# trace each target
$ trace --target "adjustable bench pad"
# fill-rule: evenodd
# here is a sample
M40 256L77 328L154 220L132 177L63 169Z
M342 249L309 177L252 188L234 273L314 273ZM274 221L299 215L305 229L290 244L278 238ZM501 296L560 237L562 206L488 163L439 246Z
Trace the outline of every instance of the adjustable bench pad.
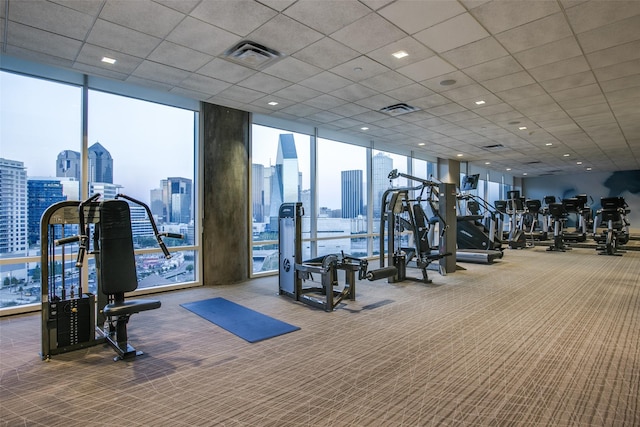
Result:
M117 302L105 305L103 313L108 316L114 316L127 315L149 310L160 308L161 302L157 300L150 300L141 299L137 300L129 300L122 302Z

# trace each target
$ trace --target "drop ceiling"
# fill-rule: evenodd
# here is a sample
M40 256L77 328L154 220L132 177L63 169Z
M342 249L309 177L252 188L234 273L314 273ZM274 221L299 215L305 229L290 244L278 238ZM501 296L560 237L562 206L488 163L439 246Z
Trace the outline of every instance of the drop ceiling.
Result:
M0 0L0 34L3 54L152 88L212 103L289 120L374 141L374 145L468 162L496 170L510 169L512 174L531 176L640 169L640 1L524 0L427 0ZM252 46L233 57L229 49L252 42ZM277 52L274 58L265 58L253 46ZM101 61L103 56L117 60L112 65Z

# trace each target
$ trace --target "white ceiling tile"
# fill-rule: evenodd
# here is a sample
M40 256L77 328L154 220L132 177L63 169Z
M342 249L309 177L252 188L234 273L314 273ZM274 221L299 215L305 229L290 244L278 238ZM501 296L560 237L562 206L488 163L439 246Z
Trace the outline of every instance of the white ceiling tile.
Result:
M600 68L640 58L640 40L636 40L628 43L623 44L610 48L601 50L587 54L588 61L593 68Z
M496 34L558 12L561 11L556 1L532 1L524 3L519 1L492 1L470 10L471 14L492 33Z
M328 37L324 37L318 41L304 48L293 54L293 57L308 63L325 69L329 69L337 65L341 64L359 56L360 53Z
M90 43L85 43L83 46L76 59L76 63L80 63L89 66L101 68L115 72L122 73L127 75L133 72L142 61L141 58L136 57L89 44ZM109 64L102 62L102 58L106 56L117 60L116 64Z
M451 72L455 70L455 68L437 56L433 56L424 60L397 69L397 71L414 80L415 81L420 81L425 80Z
M285 79L292 82L298 82L305 79L322 72L322 69L292 57L286 57L261 70L265 73Z
M535 83L535 80L527 72L523 71L489 80L483 81L482 84L494 93L512 89L517 87L529 85Z
M406 77L394 71L388 71L362 81L359 83L380 92L386 92L390 97L389 91L395 90L409 85L414 82ZM426 88L422 87L424 90L428 90Z
M573 35L563 13L557 13L498 34L496 37L509 52L515 53L568 37Z
M459 68L465 68L495 59L508 55L508 52L498 43L494 37L487 37L482 39L443 53L441 56L449 62Z
M523 70L522 66L511 56L506 56L501 58L496 59L483 63L464 69L464 72L477 81L483 81L497 78L498 77L512 74Z
M302 102L315 97L320 96L322 92L303 86L296 84L294 84L273 93L274 95L298 102Z
M237 83L236 85L262 92L269 93L275 92L291 85L291 82L262 73L257 73Z
M628 76L637 75L640 69L640 59L636 59L630 61L617 64L606 67L600 68L593 70L594 74L595 74L598 81L605 81L610 80L617 79Z
M191 74L190 76L180 82L180 87L208 94L210 96L214 95L230 87L231 84L223 81L206 76L197 74Z
M80 41L84 40L93 23L94 19L92 16L57 4L48 2L22 1L12 2L7 6L9 13L9 19L13 21L63 36L76 39ZM74 25L68 25L71 21Z
M327 93L336 90L343 88L349 85L352 82L344 78L336 75L327 71L325 71L302 81L298 84Z
M410 34L412 34L455 16L465 12L464 8L458 3L454 1L425 1L399 0L378 11L378 13L403 30Z
M156 37L162 38L169 34L178 23L184 18L184 14L149 0L139 0L133 1L127 0L107 0L104 5L99 15L101 19L150 35ZM148 19L151 15L154 19Z
M582 33L591 30L640 14L640 2L635 0L629 1L592 1L586 2L566 10L566 14L573 29L576 33Z
M367 53L404 38L406 34L376 14L372 13L339 30L331 35L332 38L362 53Z
M167 36L167 40L195 50L216 56L221 54L231 47L236 45L242 39L237 35L229 32L191 17L187 17L175 27L173 31Z
M353 81L354 82L358 82L383 73L387 72L389 69L367 57L362 55L347 62L332 68L328 71Z
M559 40L514 54L514 56L522 66L528 69L548 64L569 58L581 56L582 52L573 36Z
M170 8L186 14L192 11L196 5L201 1L199 0L153 0L156 2L164 5ZM101 0L94 0L95 2L99 2Z
M595 77L590 70L585 71L570 75L540 82L542 87L549 92L554 92L566 89L587 85L591 84L596 82Z
M541 82L547 80L555 79L566 76L589 70L590 67L583 56L576 57L560 61L550 64L530 69L529 72L537 81Z
M297 22L290 18L283 15L276 15L275 17L249 34L248 38L253 41L280 52L286 55L290 55L322 38L322 34ZM282 31L283 28L287 28L287 31ZM296 37L291 37L293 33Z
M263 92L243 87L237 86L238 85L232 86L219 93L222 98L226 98L237 102L246 103L250 103L267 95Z
M434 92L420 84L414 83L391 90L385 91L387 95L399 100L408 101L413 99L425 97L433 94Z
M459 47L488 37L489 33L468 13L464 13L441 23L433 26L415 34L414 37L431 49L439 53L445 52Z
M353 102L376 95L377 91L364 86L360 84L355 83L338 89L330 92L330 94L340 98L348 101Z
M108 48L115 51L124 53L142 58L146 58L155 48L160 43L161 39L109 22L99 19L94 25L86 41L94 45Z
M542 86L536 83L530 85L522 86L515 88L503 91L496 92L495 94L503 100L507 102L513 101L521 99L539 96L545 94L546 92Z
M147 58L147 59L177 68L193 72L199 69L213 59L211 56L164 40Z
M203 1L192 11L190 15L203 21L211 24L243 37L247 35L257 28L276 16L277 12L269 8L251 0L235 0L233 1Z
M638 40L640 39L640 14L584 33L578 34L578 39L585 53L590 53L599 50Z
M338 115L338 112L333 110L336 108L347 103L345 100L326 94L318 96L303 102L308 105L325 110L330 110Z
M290 7L284 10L284 14L326 35L328 35L361 18L369 13L371 10L356 0L325 0L321 1L311 0L304 0L297 2Z
M73 60L78 54L82 45L80 41L59 35L54 34L44 31L37 30L18 23L12 22L8 25L7 38L11 40L16 40L13 45L16 47L44 54L50 56L68 60Z
M232 83L236 83L248 77L256 72L256 71L228 61L216 58L201 68L197 72L200 74Z
M190 75L187 71L150 61L144 60L131 75L134 77L151 80L157 82L166 83L176 85L186 78Z
M432 51L412 37L406 37L387 45L368 53L367 56L380 63L392 69L396 69L427 58L436 55ZM395 58L392 54L400 51L405 51L409 55L402 58Z

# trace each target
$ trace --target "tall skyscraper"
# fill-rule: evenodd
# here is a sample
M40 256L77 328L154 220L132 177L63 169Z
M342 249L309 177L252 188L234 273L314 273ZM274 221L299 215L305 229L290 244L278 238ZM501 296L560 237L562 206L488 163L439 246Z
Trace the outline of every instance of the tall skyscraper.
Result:
M40 222L42 215L47 208L53 204L62 201L67 200L67 198L63 193L63 186L60 181L52 178L47 178L29 177L27 181L27 192L28 222L27 226L28 230L28 243L31 245L37 243L40 239Z
M359 215L364 214L363 209L363 170L348 170L341 172L341 214L342 218L355 218Z
M0 158L0 254L10 253L24 251L27 249L27 224L28 220L27 193L27 173L23 162Z
M265 194L264 188L265 176L265 167L261 164L252 164L252 183L251 188L252 194L251 199L253 215L253 220L256 222L264 222Z
M94 182L113 183L113 160L110 153L98 142L97 142L90 147L89 146L88 152L89 182Z
M372 157L372 194L373 212L374 218L380 218L382 195L389 187L389 181L388 176L393 168L393 159L389 156L381 152Z
M276 159L275 172L271 177L270 202L270 224L272 230L277 230L278 211L282 203L299 201L300 195L300 175L298 165L297 153L293 134L280 134L278 144L278 150Z
M75 180L80 181L81 167L81 154L78 152L70 150L64 150L58 154L56 165L56 177L64 177L75 178Z
M161 182L163 190L163 202L166 207L167 222L189 224L192 218L192 179L177 177L170 177Z

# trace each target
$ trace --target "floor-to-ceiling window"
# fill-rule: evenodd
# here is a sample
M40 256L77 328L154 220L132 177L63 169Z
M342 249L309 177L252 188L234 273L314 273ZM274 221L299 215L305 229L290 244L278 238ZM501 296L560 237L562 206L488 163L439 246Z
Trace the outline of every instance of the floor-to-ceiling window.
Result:
M368 255L367 235L368 231L367 198L367 148L326 139L319 139L317 152L318 198L319 209L317 220L317 256L341 252L359 257Z
M80 169L82 89L77 86L23 76L0 71L0 308L12 307L40 302L40 267L39 263L40 219L48 205L64 200L79 200Z
M276 270L278 265L278 211L283 202L302 202L304 213L302 224L303 242L303 253L306 258L310 255L309 237L311 224L309 218L312 209L311 172L310 166L311 136L285 130L252 124L251 177L252 246L252 272L257 273Z
M162 231L185 234L185 240L166 239L167 246L178 246L171 260L162 259L155 248L146 210L132 207L132 220L140 288L191 283L195 280L197 268L197 249L195 215L195 149L198 112L84 89L89 87L86 79L74 74L68 83L4 71L0 71L0 141L0 313L17 312L12 307L37 308L41 299L40 254L41 245L40 220L47 207L59 202L83 200L91 193L99 193L105 198L112 198L118 193L126 193L150 206ZM50 253L54 287L68 274L71 286L78 285L79 275L71 262L64 257L64 250L57 248ZM90 271L87 283L81 284L84 290L95 291L94 276ZM89 123L89 146L83 148L83 125ZM92 269L93 262L90 255L86 264ZM72 227L64 230L78 234ZM86 99L88 108L82 108ZM91 93L85 98L82 93Z
M138 251L136 258L140 288L147 288L195 280L195 235L195 112L187 110L94 90L89 90L88 109L88 178L90 195L100 193L105 198L114 198L116 194L121 193L144 203L149 207L160 231L183 235L184 239L164 238L165 244L171 249L172 257L167 260L159 250L146 210L141 205L131 204L134 247L146 251ZM178 246L183 249L174 250Z

